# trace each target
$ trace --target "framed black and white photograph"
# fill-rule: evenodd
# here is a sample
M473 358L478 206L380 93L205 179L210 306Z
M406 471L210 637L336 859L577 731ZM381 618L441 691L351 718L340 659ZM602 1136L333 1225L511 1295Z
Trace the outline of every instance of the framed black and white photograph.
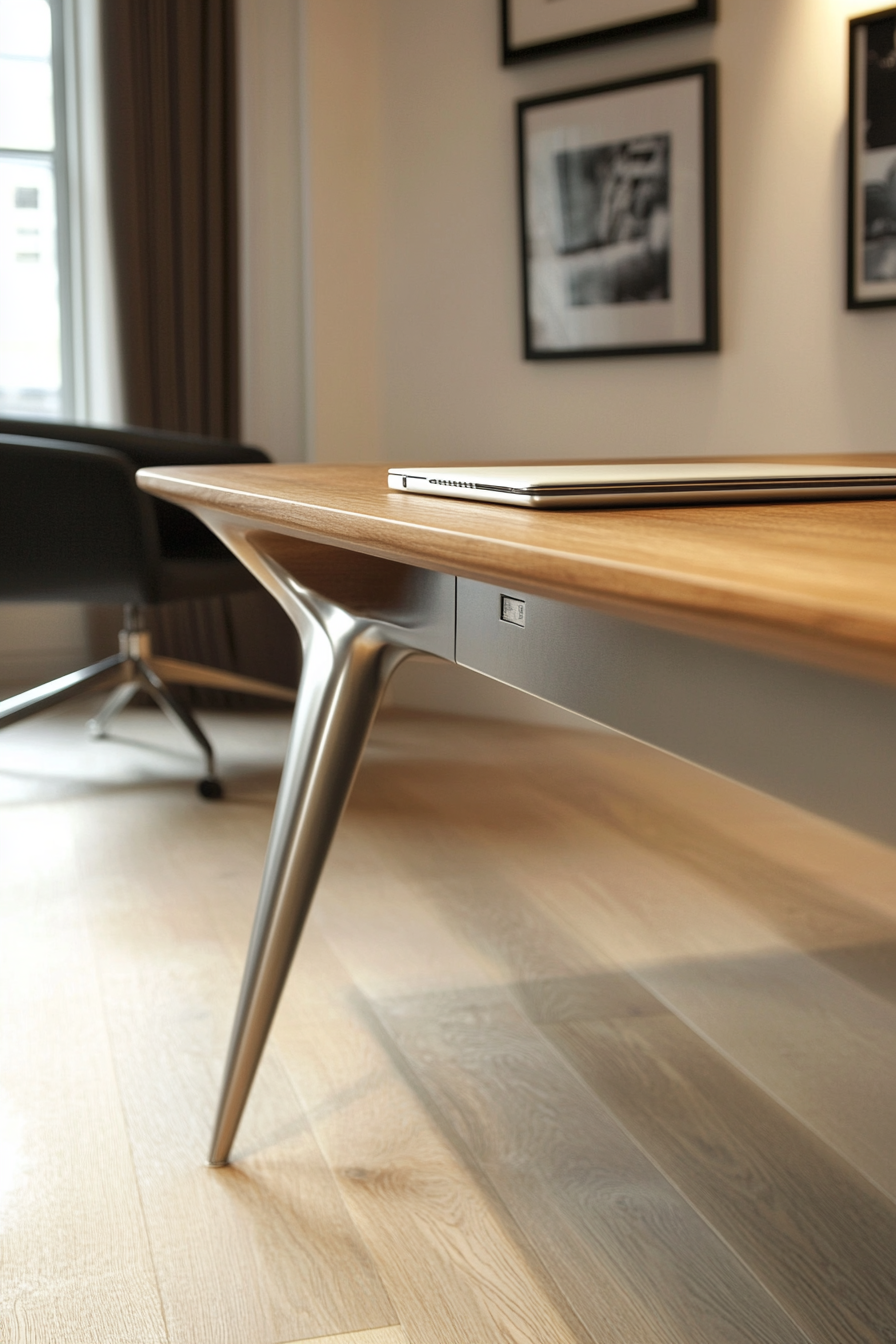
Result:
M559 54L567 51L640 36L690 24L714 21L716 9L716 0L501 0L502 41L503 61L507 64Z
M629 81L531 99L518 103L518 140L522 246L525 357L536 359L707 351L718 350L716 126L716 68L711 63Z
M850 20L849 132L847 298L849 308L875 307L896 304L896 7Z

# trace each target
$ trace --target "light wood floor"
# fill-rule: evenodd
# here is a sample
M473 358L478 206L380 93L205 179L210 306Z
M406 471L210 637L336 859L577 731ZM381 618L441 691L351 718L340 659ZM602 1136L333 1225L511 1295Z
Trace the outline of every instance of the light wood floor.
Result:
M229 1169L212 1172L202 1164L260 871L286 726L280 719L207 716L231 782L226 803L204 804L191 790L198 769L189 749L153 711L128 712L113 743L87 741L80 707L5 730L0 742L0 1341L33 1344L269 1344L326 1338L333 1344L841 1344L896 1340L896 854L615 736L394 715L378 723L323 883Z

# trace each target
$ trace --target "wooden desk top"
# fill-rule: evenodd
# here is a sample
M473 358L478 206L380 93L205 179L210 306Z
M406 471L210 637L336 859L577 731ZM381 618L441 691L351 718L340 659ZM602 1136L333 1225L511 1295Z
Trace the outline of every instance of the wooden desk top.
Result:
M142 470L138 477L142 488L185 506L224 513L274 531L589 606L642 621L896 684L896 500L546 512L402 494L387 489L385 466L247 465Z

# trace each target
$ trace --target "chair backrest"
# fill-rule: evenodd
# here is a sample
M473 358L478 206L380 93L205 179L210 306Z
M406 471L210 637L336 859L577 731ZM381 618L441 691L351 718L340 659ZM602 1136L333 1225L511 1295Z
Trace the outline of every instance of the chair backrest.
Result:
M40 421L0 417L0 435L24 436L97 447L123 454L131 463L134 471L142 467L156 466L233 464L266 462L271 460L262 449L228 440L214 439L198 435L128 426L101 426L52 421ZM160 551L164 558L178 559L221 558L227 551L199 520L186 510L162 500L152 499L151 506L157 521Z
M135 467L171 465L198 465L215 462L224 464L270 461L263 449L229 440L212 438L194 434L132 426L109 426L56 421L44 421L0 416L0 434L11 434L89 444L122 452L134 463Z

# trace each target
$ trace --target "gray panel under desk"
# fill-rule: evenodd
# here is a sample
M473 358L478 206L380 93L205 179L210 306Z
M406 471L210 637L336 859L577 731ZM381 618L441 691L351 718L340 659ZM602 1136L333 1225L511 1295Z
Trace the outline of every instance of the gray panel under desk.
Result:
M569 709L639 739L889 843L896 843L896 689L836 673L667 631L509 588L457 579L456 660L460 664ZM503 594L526 602L524 628L501 619Z

